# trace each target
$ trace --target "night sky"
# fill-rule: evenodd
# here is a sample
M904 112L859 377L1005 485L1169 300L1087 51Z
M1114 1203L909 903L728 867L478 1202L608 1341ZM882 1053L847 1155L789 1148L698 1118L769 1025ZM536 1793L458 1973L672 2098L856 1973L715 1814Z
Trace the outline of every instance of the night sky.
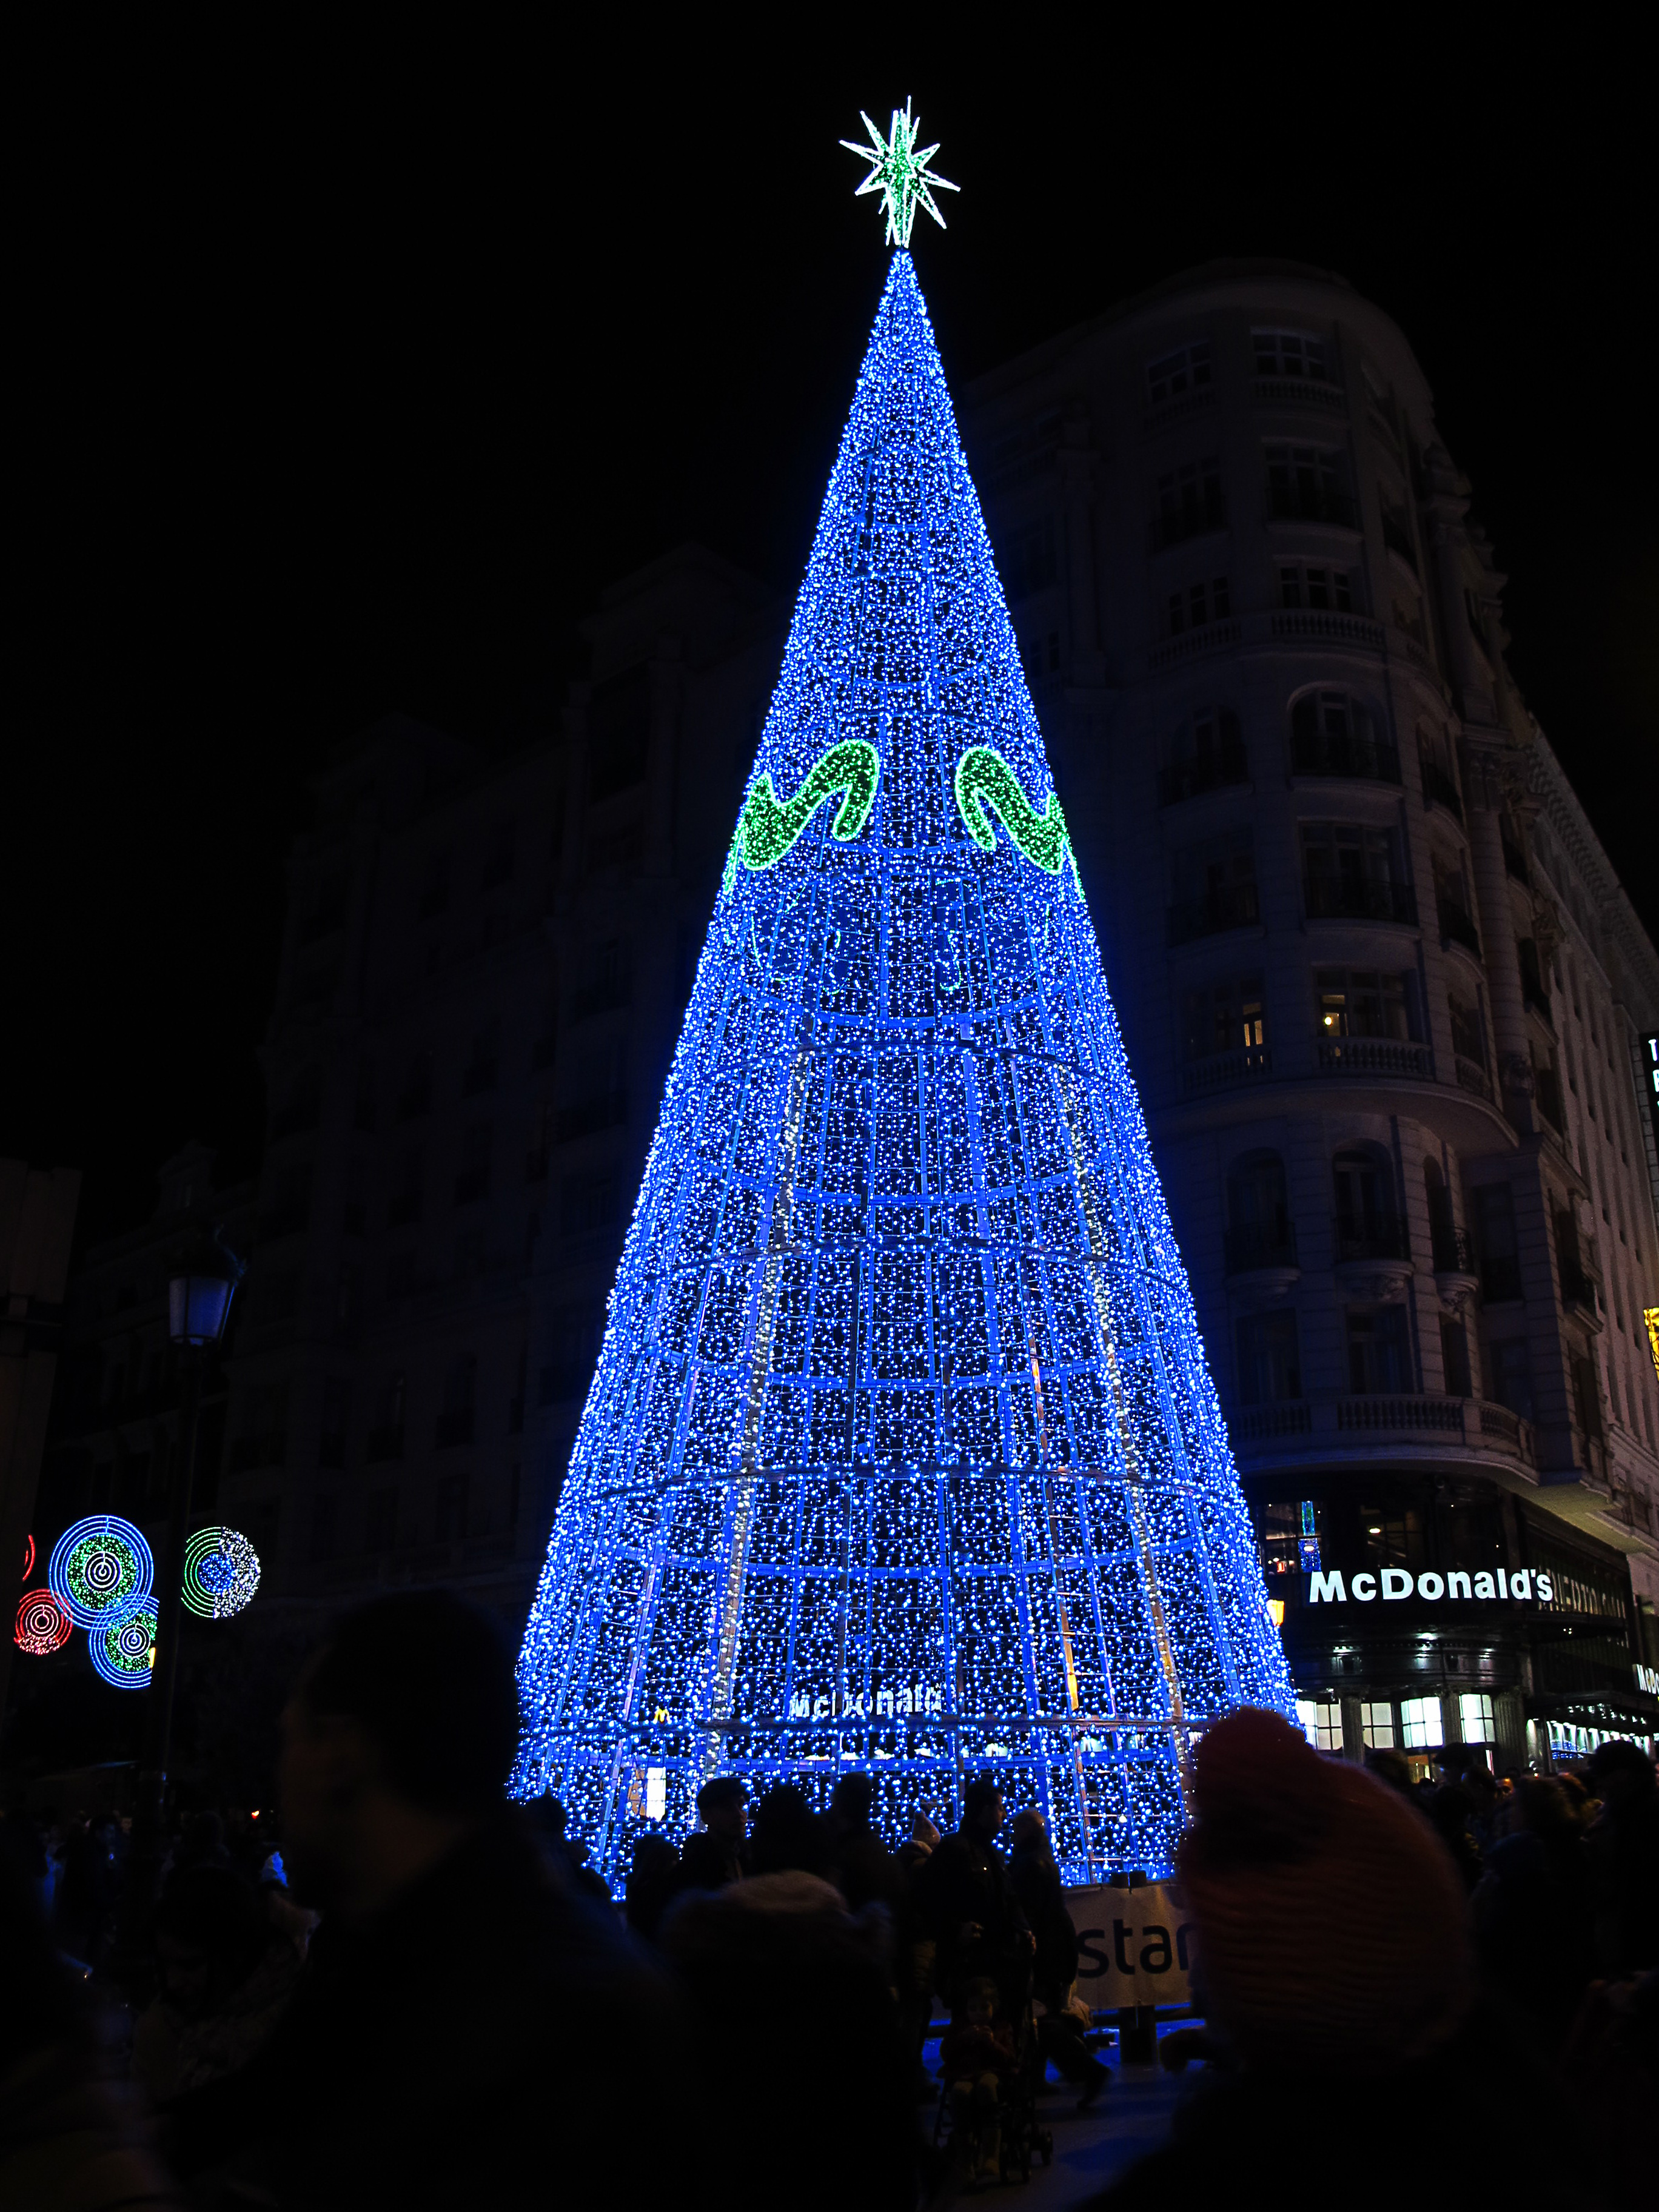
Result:
M227 1176L256 1160L262 1108L258 1060L281 927L284 857L307 813L309 777L342 738L391 708L503 749L546 729L582 659L578 624L607 580L691 537L793 593L885 268L878 217L839 140L912 94L944 173L961 183L945 235L918 220L917 263L953 384L1179 270L1226 255L1280 254L1339 270L1395 316L1414 346L1509 584L1511 664L1647 923L1659 934L1653 797L1659 681L1652 332L1653 204L1638 70L1587 42L1522 47L1493 18L1462 52L1379 13L1352 50L1223 46L1194 14L1166 46L1121 50L1027 9L977 70L951 64L948 35L882 37L866 15L790 19L799 51L768 80L703 40L676 54L640 25L627 59L558 48L216 52L106 54L40 83L38 157L12 212L12 700L0 830L9 1007L0 1154L84 1168L83 1236L144 1218L159 1161L192 1133L218 1146Z

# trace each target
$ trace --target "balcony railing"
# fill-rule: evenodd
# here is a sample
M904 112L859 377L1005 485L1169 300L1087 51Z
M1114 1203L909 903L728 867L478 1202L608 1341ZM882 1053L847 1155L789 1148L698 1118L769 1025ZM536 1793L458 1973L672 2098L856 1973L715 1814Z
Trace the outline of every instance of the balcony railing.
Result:
M1293 1222L1238 1224L1224 1231L1225 1272L1229 1277L1261 1269L1293 1267L1298 1265L1297 1243Z
M1295 774L1379 781L1399 786L1402 781L1398 749L1384 742L1355 738L1336 738L1320 733L1294 735L1292 742L1292 769Z
M1228 1417L1229 1437L1241 1453L1342 1450L1346 1440L1391 1435L1403 1449L1415 1444L1431 1452L1453 1448L1512 1458L1532 1468L1536 1463L1533 1425L1506 1407L1488 1401L1423 1393L1402 1393L1295 1401L1232 1411Z
M1338 1262L1404 1261L1411 1258L1408 1229L1406 1222L1381 1220L1360 1222L1339 1214L1333 1221L1334 1255Z
M1168 913L1168 942L1174 946L1213 933L1260 922L1258 888L1253 881L1218 887L1199 898L1173 904Z
M1351 918L1415 925L1419 920L1414 887L1391 878L1334 875L1310 875L1304 878L1308 918Z
M1249 780L1248 757L1243 744L1224 745L1206 757L1176 763L1160 771L1158 778L1159 802L1164 805L1176 804L1217 787L1241 785Z
M1352 1075L1395 1077L1413 1079L1432 1079L1432 1064L1429 1048L1424 1044L1389 1039L1322 1036L1319 1040L1319 1061L1323 1071Z
M1481 947L1475 926L1472 919L1462 907L1443 896L1437 901L1439 930L1443 941L1462 945L1479 957Z
M1455 1054L1455 1077L1460 1086L1472 1094L1489 1101L1493 1097L1491 1079L1485 1068L1479 1061L1462 1054Z
M1462 823L1463 817L1462 801L1455 784L1442 767L1431 760L1425 759L1421 763L1423 789L1425 800L1438 805L1451 813Z
M1303 520L1325 523L1351 529L1358 527L1354 501L1339 489L1329 485L1291 483L1269 485L1267 502L1268 520Z
M1314 636L1328 642L1358 647L1370 652L1381 653L1386 636L1382 625L1364 616L1328 610L1275 610L1272 614L1271 630L1273 636Z
M1467 1231L1450 1224L1441 1224L1432 1232L1433 1271L1437 1274L1475 1274L1478 1271L1473 1241Z
M1149 651L1148 666L1155 671L1238 643L1241 635L1240 624L1235 620L1223 620L1190 629L1164 641Z
M1182 1070L1182 1086L1187 1095L1201 1095L1231 1087L1273 1073L1272 1048L1263 1045L1211 1055L1185 1063Z

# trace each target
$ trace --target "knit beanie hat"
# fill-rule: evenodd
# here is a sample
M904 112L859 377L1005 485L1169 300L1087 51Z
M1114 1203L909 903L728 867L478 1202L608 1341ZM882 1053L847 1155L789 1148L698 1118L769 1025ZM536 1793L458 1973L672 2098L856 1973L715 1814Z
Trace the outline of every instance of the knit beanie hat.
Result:
M1197 1817L1178 1850L1178 1874L1196 1931L1196 1966L1206 2010L1252 2066L1332 2074L1383 2074L1437 2047L1462 2024L1474 2003L1475 1984L1463 1883L1449 1856L1411 1803L1355 1765L1322 1757L1279 1715L1249 1708L1231 1714L1205 1733L1194 1754L1191 1791Z

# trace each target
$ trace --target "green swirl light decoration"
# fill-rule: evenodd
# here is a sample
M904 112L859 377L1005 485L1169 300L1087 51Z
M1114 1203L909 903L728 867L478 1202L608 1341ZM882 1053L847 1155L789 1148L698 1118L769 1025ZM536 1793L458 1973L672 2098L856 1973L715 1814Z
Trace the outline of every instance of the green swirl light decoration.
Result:
M154 1610L143 1609L106 1628L94 1632L88 1638L89 1655L95 1672L112 1687L135 1690L148 1687L152 1678L157 1620Z
M229 1618L246 1607L258 1590L261 1565L254 1547L242 1534L229 1528L213 1526L199 1529L191 1537L185 1550L182 1594L184 1604L199 1618L218 1620Z
M996 835L988 809L994 810L1022 856L1050 876L1060 877L1070 861L1073 885L1082 894L1073 851L1058 795L1051 791L1042 815L1032 806L1014 770L998 751L986 745L975 745L963 752L955 771L954 783L958 808L969 836L985 852L995 851Z
M738 860L753 872L769 869L784 858L801 836L814 812L826 799L838 793L844 794L831 826L831 836L842 843L855 840L866 826L873 806L880 777L880 757L875 747L865 740L848 739L833 745L818 758L793 796L785 803L778 801L769 773L762 773L740 815L722 889L729 890Z

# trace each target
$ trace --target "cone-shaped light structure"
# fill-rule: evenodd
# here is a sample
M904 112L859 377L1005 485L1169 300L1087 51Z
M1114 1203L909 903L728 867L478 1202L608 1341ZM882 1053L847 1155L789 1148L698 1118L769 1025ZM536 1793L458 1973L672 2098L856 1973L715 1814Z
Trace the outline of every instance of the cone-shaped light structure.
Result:
M823 1786L853 1763L874 1771L885 1826L921 1808L952 1823L966 1778L994 1771L1012 1804L1039 1804L1069 1880L1171 1863L1191 1734L1241 1703L1295 1711L1218 1407L927 313L908 252L894 253L661 1110L519 1668L526 1726L514 1790L556 1791L615 1881L646 1826L684 1832L700 1783L717 1770Z

